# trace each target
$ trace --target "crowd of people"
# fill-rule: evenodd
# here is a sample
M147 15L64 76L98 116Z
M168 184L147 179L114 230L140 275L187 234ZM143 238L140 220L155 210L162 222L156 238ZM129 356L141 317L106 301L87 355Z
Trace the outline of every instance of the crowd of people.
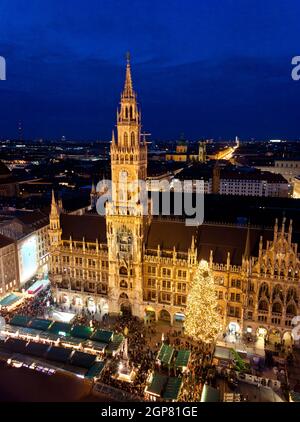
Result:
M101 377L101 382L118 389L125 391L134 397L145 399L145 389L150 373L154 371L164 372L171 376L178 376L182 378L181 400L187 401L198 400L205 371L205 365L211 357L204 345L196 345L188 339L183 337L181 330L168 330L162 339L159 334L154 323L146 326L141 320L133 316L124 314L117 317L106 316L100 319L91 311L83 308L72 320L72 324L83 324L96 329L100 328L109 330L126 336L128 344L128 364L134 375L132 383L122 381L116 376L122 355L118 354L117 356L107 359L107 363ZM51 296L50 288L46 288L34 296L25 299L20 305L10 312L2 310L1 315L5 317L6 322L9 322L14 315L19 314L34 317L47 318L54 303ZM188 349L192 352L188 370L184 374L180 371L173 372L171 368L160 368L157 364L157 355L163 341L179 349Z
M12 310L7 310L4 308L0 310L0 315L5 318L6 324L10 321L14 315L23 315L31 317L39 317L43 318L47 315L47 310L53 303L51 294L50 287L47 287L34 296L27 297L16 307Z

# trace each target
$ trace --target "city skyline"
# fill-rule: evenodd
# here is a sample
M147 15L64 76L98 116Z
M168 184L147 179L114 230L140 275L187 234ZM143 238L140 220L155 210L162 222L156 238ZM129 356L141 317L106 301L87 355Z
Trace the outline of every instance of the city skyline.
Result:
M123 74L124 57L127 50L131 52L135 85L138 89L144 122L143 131L152 132L152 139L178 139L183 132L188 139L213 138L233 139L237 135L243 138L270 139L275 138L298 139L297 97L300 86L291 76L291 59L298 54L296 32L298 3L290 2L288 7L280 2L264 2L264 8L259 7L259 2L246 1L238 5L229 0L222 4L189 1L187 8L181 1L138 5L133 1L130 8L123 2L110 2L106 4L89 3L89 8L82 11L82 2L77 0L72 8L52 2L41 8L37 2L26 3L21 1L16 5L4 1L0 7L1 15L0 20L4 35L0 44L0 53L7 61L7 81L1 81L0 88L2 99L0 123L2 128L1 137L18 138L18 124L22 122L24 139L40 138L93 139L109 139Z

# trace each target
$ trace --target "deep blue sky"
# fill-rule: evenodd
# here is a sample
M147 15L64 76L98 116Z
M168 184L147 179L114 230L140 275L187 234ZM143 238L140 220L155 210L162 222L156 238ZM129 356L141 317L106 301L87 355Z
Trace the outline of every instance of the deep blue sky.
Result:
M299 115L300 82L291 80L291 57L300 55L299 32L300 0L63 0L0 0L0 54L7 60L7 81L0 81L0 138L17 136L17 122L22 119L24 127L24 137L60 137L64 135L69 139L108 138L115 123L116 109L124 80L125 52L130 49L134 84L142 109L143 129L152 133L153 138L177 139L183 131L188 139L198 139L203 137L232 138L237 134L242 138L300 138Z

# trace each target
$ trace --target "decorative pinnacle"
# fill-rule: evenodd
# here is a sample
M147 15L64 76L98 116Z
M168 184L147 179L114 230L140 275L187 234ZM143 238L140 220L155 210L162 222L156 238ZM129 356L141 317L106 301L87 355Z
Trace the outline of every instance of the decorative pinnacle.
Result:
M126 57L127 62L126 69L126 73L125 84L123 93L123 97L127 98L131 98L134 97L134 93L133 89L131 73L130 62L130 56L129 52L127 52Z

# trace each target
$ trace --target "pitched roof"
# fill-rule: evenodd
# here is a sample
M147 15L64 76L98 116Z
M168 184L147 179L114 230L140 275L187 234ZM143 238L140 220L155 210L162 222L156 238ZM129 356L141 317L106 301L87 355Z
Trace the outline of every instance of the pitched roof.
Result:
M241 265L243 254L247 245L247 254L257 257L260 237L262 235L265 242L273 239L273 230L265 228L245 227L231 225L213 224L205 223L199 226L186 226L184 220L170 220L161 218L156 220L153 220L149 228L146 243L146 249L156 249L159 244L161 249L172 250L174 246L178 252L182 252L187 253L191 245L193 235L199 259L209 260L211 249L213 252L214 262L226 264L227 254L229 251L231 264L236 265ZM247 239L247 232L249 235Z
M61 214L60 219L62 231L62 239L69 240L71 235L73 240L82 241L83 237L87 242L95 242L97 238L100 243L107 243L106 232L106 224L105 217L95 214L74 215L68 214Z
M7 246L14 243L15 242L11 239L10 239L7 237L0 234L0 248Z
M175 247L177 251L187 252L191 245L193 235L195 236L197 232L197 227L193 226L186 226L184 221L178 220L158 219L152 221L147 233L146 248L151 249L156 249L159 244L161 249L173 250L173 247Z

